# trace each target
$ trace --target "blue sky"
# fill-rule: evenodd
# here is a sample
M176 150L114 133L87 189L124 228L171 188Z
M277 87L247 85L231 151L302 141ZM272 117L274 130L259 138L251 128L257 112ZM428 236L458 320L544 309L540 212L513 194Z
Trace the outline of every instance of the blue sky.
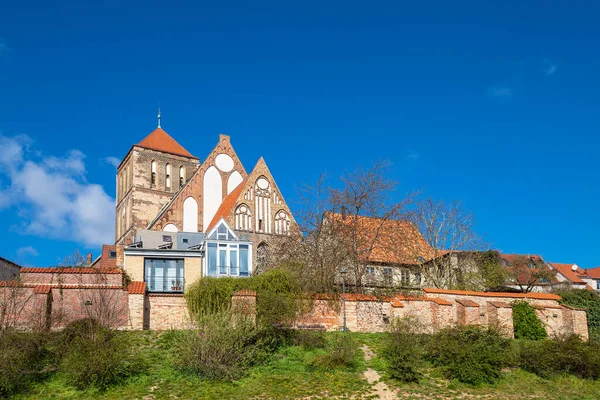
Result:
M386 158L394 162L393 177L401 182L398 195L417 189L436 199L459 200L476 216L476 228L492 246L503 251L541 254L547 261L574 262L585 268L599 265L597 227L600 223L597 155L600 132L598 119L600 7L593 2L455 2L304 2L235 2L102 2L95 5L22 1L3 4L0 12L0 214L2 218L0 256L29 265L49 265L76 249L98 253L99 245L112 231L115 169L106 158L120 158L155 127L157 104L163 109L163 127L193 154L203 159L213 147L220 133L228 133L247 170L263 155L287 200L294 207L294 184L314 181L322 170L334 179L344 169Z

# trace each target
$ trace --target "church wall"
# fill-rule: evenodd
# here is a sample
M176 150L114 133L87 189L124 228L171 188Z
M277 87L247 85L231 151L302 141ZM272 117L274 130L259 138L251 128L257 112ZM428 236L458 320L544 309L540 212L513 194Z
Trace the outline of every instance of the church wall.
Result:
M234 174L238 174L243 178L248 176L231 145L229 136L225 135L220 135L218 144L200 166L195 174L191 177L189 182L177 196L166 210L159 216L157 222L149 229L158 230L163 230L164 226L170 223L175 224L181 232L183 229L183 203L185 199L191 196L196 200L199 206L198 215L198 232L204 231L204 227L211 222L212 216L210 218L206 215L205 208L207 205L209 211L213 210L212 215L218 208L222 200L227 194L227 185L230 175ZM205 172L210 169L214 172L209 172L214 178L209 179L210 194L208 199L205 202ZM218 166L216 160L219 155L227 155L232 162L220 161ZM216 184L217 174L220 178L220 183ZM220 197L217 189L220 184ZM228 159L220 156L220 160ZM224 170L219 170L219 166Z

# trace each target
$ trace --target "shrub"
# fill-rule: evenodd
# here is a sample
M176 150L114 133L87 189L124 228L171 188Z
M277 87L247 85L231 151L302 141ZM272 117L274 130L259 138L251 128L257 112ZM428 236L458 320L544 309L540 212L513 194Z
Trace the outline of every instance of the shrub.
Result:
M557 293L561 296L560 302L567 305L578 308L582 308L586 310L590 338L594 338L600 341L600 294L593 291L576 289Z
M600 377L600 348L597 343L591 342L585 342L575 335L571 335L537 342L521 342L519 355L521 368L545 378L548 378L559 374L566 373L574 375L581 378L587 378L596 379Z
M326 347L326 354L320 355L314 358L311 363L312 366L326 369L341 368L356 368L358 364L360 351L357 343L353 338L346 334L342 333L335 333L331 338Z
M292 345L300 346L306 349L313 350L311 349L324 348L327 346L327 341L324 332L318 331L298 330L293 332Z
M510 342L494 330L484 329L477 326L462 326L443 330L433 336L429 342L428 356L434 364L441 367L448 378L457 380L461 382L476 385L484 383L495 383L500 377L506 354L510 347Z
M21 332L9 330L0 330L0 397L11 395L24 389L38 376L43 367L44 356L43 339L39 334L28 332Z
M512 309L514 328L514 335L516 339L520 339L537 340L547 338L547 333L541 322L535 313L535 308L525 301L515 301L512 305Z
M421 366L424 353L422 335L419 335L421 326L414 318L406 318L404 319L397 319L393 321L390 327L390 333L385 337L382 356L387 360L388 366L388 371L391 377L406 382L418 382L421 376L419 370Z
M220 311L220 312L202 315L198 321L198 329L182 335L177 338L175 363L181 369L188 372L197 374L204 378L233 380L244 376L248 367L256 363L265 356L262 343L260 339L259 332L251 318L236 314L229 311Z
M193 317L198 318L204 315L229 310L231 306L231 297L237 290L248 289L257 291L256 313L259 324L263 326L284 325L289 324L296 314L300 297L300 291L299 287L288 270L274 269L259 275L243 279L235 278L224 278L204 277L193 283L187 291L185 295L189 311Z
M135 351L127 337L125 332L115 332L105 328L97 327L89 331L84 328L85 324L80 324L81 330L72 337L61 363L61 371L65 374L67 382L78 389L82 390L94 386L102 390L111 385L116 384L144 370L146 366L142 358Z

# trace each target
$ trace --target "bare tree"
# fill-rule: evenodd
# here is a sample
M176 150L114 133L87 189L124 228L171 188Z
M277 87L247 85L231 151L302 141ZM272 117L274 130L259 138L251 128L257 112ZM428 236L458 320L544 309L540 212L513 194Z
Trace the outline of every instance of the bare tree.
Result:
M509 255L503 255L500 261L503 265L507 272L507 283L517 287L521 292L526 293L530 292L537 286L551 283L555 276L555 271L548 267L542 258L537 256L511 254Z
M305 291L320 292L331 292L336 290L335 278L348 257L348 249L343 241L335 235L334 228L331 224L324 223L323 218L326 213L330 211L332 202L331 189L326 184L325 175L321 174L315 185L305 185L296 188L299 204L298 211L295 216L299 226L298 231L292 231L290 235L282 236L274 243L273 266L286 268L292 273Z

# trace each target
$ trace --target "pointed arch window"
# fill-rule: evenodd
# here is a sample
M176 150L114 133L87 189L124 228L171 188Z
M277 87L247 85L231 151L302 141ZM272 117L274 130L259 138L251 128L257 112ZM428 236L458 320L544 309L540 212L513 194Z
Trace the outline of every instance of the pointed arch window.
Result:
M235 226L234 224L236 230L247 231L252 231L252 224L251 211L249 207L245 204L240 204L235 211Z
M255 198L255 226L258 232L271 233L272 220L271 219L271 187L269 182L266 177L262 176L256 180L254 190Z
M179 171L179 186L181 187L184 185L185 181L185 170L184 166L180 166Z
M156 163L157 162L153 161L151 163L151 185L155 185L156 183Z
M169 163L167 163L166 166L165 185L167 189L170 189L171 185L171 167Z
M276 213L275 220L275 233L277 234L286 235L284 234L289 234L290 228L290 219L288 214L285 210L281 210Z

